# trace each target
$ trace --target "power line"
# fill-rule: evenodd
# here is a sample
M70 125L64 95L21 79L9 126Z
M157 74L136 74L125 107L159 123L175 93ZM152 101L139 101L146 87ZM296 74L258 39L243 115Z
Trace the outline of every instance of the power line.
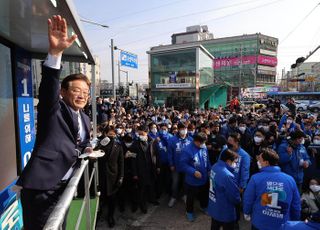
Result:
M294 31L307 19L320 4L320 3L317 3L317 4L303 19L289 32L279 43L280 46L280 42L282 44Z
M160 23L182 18L186 17L193 16L200 14L212 12L234 7L247 4L254 2L260 1L262 0L251 0L249 1L243 2L235 4L225 6L217 8L213 8L208 10L200 11L192 13L182 15L169 18L167 18L159 20L151 21L139 24L126 26L121 28L124 29L130 28L130 29L139 27L147 25Z
M286 0L277 0L265 4L259 5L258 6L243 10L233 13L223 16L214 18L209 20L204 21L204 22L215 21L213 20L218 20L232 16L246 12L260 8L277 3ZM121 46L125 46L131 44L139 42L144 41L151 38L156 37L158 37L160 35L167 34L171 32L165 32L167 33L163 33L152 36L144 39L140 39L135 41L123 44L121 44ZM174 33L176 31L175 29Z
M177 1L176 1L165 4L155 7L148 8L143 10L132 12L127 14L123 14L120 16L116 17L106 20L108 22L114 21L119 19L122 18L129 16L135 15L146 12L161 8L171 5L175 4L179 2L184 2L187 0L179 0Z
M141 26L146 25L168 21L185 17L189 16L193 16L198 14L202 14L202 13L215 11L233 7L246 4L253 2L256 2L257 0L250 0L250 1L243 2L226 6L198 12L169 18L156 21L149 22L132 26L130 29L136 28ZM285 0L279 0L275 1L269 2L265 4L259 5L258 6L243 10L220 17L208 20L209 21L217 20L232 16L256 9L279 2ZM130 44L136 43L142 41L148 40L152 38L157 37L161 35L166 35L166 34L175 32L180 29L182 28L180 27L176 29L171 31L170 31L147 37L148 38L141 39L131 42L123 44L120 45L123 46ZM114 34L115 35L110 36L110 38L112 37L113 38L124 32L128 32L127 31L124 26L119 32ZM93 46L106 40L104 39L92 45ZM261 1L262 0L258 0L259 1Z

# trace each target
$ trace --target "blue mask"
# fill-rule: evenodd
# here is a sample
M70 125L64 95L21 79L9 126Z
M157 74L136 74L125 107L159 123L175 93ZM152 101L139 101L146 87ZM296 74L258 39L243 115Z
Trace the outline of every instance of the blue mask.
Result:
M165 135L169 132L166 130L161 130L158 132L162 135Z

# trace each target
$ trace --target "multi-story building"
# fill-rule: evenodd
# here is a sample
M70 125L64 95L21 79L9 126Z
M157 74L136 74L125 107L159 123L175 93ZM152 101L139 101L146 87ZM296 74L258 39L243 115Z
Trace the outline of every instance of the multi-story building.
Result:
M223 84L229 86L229 95L239 95L239 89L244 88L260 86L270 86L275 85L276 79L277 53L278 39L258 33L254 34L220 38L214 38L206 26L193 26L187 28L186 32L174 34L172 36L172 44L152 47L148 53L150 54L150 81L151 95L158 94L158 90L154 82L159 82L163 78L170 75L169 70L161 75L157 74L158 70L155 61L155 56L162 54L162 59L166 58L162 53L171 52L171 56L161 62L162 69L166 69L174 59L172 56L176 52L175 62L180 52L181 60L178 69L179 74L185 72L189 82L196 82L196 75L200 73L198 68L200 59L195 52L193 55L197 58L191 58L192 55L185 52L192 46L199 46L203 52L209 55L213 59L207 61L206 65L212 69L207 77L208 82L215 84ZM196 102L200 102L196 98L201 96L196 94L190 96L194 98ZM168 86L165 90L173 89ZM158 102L153 99L154 104Z
M289 77L287 79L288 83L288 90L291 90L303 92L309 92L316 91L314 90L320 86L318 84L320 72L320 63L318 62L304 62L297 67L291 70L288 74Z
M94 66L95 70L95 74L96 90L96 94L99 95L100 93L100 85L99 83L101 78L99 77L101 76L100 71L100 60L98 56L94 56L94 58L96 65ZM93 66L86 63L80 63L80 72L88 77L92 82L92 70Z

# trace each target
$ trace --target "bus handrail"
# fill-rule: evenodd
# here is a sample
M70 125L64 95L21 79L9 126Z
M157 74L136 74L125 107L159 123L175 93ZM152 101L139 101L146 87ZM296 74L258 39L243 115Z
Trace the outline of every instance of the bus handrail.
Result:
M74 197L75 192L76 193L79 182L86 169L88 170L88 166L89 160L85 160L83 159L79 168L75 170L75 172L73 176L70 180L66 188L60 198L57 204L52 212L49 217L44 228L46 230L57 230L62 228L62 225L68 210ZM89 193L85 195L90 197ZM85 191L87 191L87 188L85 188Z

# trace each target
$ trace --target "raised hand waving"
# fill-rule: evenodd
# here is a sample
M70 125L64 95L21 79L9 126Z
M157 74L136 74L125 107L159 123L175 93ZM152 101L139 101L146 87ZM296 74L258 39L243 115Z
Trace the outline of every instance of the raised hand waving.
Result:
M76 39L78 35L74 35L70 37L68 37L67 24L65 18L63 18L59 15L55 15L50 19L48 19L48 29L49 49L49 53L52 55L57 56L62 55L63 51L71 46Z

